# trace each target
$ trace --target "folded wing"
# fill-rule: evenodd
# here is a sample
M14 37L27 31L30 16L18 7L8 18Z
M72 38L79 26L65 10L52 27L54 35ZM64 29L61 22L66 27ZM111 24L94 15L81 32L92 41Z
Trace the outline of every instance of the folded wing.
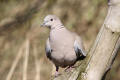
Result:
M75 37L74 48L77 58L77 60L80 60L86 57L86 52L85 52L83 44L81 38L77 35L75 35Z
M47 58L49 58L51 61L51 54L52 50L50 46L49 39L49 37L46 42L45 50Z

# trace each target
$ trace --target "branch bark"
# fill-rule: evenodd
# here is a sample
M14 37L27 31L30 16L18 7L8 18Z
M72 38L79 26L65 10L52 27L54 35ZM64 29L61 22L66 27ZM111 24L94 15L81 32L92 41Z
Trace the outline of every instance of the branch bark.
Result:
M108 9L108 13L106 18L97 37L95 42L94 43L94 44L88 53L87 58L84 60L79 62L78 64L82 64L81 65L69 73L65 73L64 71L63 75L56 77L58 78L52 78L55 80L99 80L104 79L106 74L110 69L118 50L120 46L120 37L119 39L120 33L120 21L119 23L120 19L120 0L108 0L108 4L109 8Z

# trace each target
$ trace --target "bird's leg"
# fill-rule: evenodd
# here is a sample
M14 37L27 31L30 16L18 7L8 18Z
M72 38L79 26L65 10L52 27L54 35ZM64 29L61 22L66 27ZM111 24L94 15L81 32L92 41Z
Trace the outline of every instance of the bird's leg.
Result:
M65 69L65 72L71 71L72 69L78 67L74 65L71 65L69 66Z
M68 66L65 70L65 72L71 71L73 67L74 66Z
M58 69L59 71L59 67L57 65L56 68L55 76L56 78L59 74Z

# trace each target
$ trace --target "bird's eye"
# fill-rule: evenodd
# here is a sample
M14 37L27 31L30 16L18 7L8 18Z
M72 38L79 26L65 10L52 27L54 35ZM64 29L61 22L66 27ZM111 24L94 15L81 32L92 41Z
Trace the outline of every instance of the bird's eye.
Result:
M53 21L53 19L50 19L50 21Z

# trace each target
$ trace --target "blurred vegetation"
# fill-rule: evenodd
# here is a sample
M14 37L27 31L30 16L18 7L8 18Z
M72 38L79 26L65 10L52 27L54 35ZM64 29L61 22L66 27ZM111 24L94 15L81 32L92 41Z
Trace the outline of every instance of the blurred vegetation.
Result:
M48 36L49 32L49 30L45 28L41 28L40 25L42 22L44 17L49 14L53 14L57 15L61 19L63 23L69 30L74 31L80 35L83 39L87 52L90 48L95 39L98 32L104 21L107 11L107 0L0 0L0 64L0 79L3 80L7 80L8 75L12 66L15 62L17 57L21 50L22 50L22 55L19 61L16 65L15 71L13 73L11 80L21 80L23 75L23 70L26 54L25 50L27 51L26 45L27 41L29 41L28 45L29 51L30 52L28 58L29 58L28 63L27 72L27 76L28 80L35 80L37 65L36 65L37 63L39 68L38 71L38 75L39 75L41 80L49 80L53 71L53 66L51 62L46 58L44 48L45 42ZM120 80L120 55L118 54L114 63L112 69L107 76L107 80ZM39 74L39 69L40 69L40 73ZM38 61L36 64L36 60Z

